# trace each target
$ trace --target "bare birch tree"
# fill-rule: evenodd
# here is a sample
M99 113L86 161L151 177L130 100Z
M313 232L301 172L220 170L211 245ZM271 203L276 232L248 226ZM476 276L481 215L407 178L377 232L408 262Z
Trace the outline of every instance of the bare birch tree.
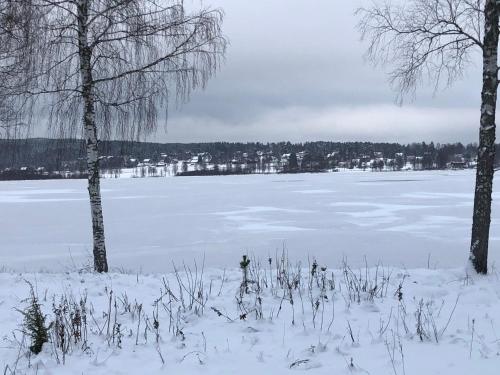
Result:
M497 76L498 68L497 58L499 37L499 14L500 2L493 0L406 0L395 3L385 2L374 2L370 8L362 8L357 11L360 18L359 27L363 38L368 40L369 44L367 54L372 62L387 64L393 67L390 73L390 82L398 90L400 97L413 92L421 80L428 79L438 87L442 83L448 86L461 76L471 60L474 53L481 51L483 64L483 83L481 101L479 143L470 255L470 259L477 273L487 273L488 244L491 212L491 200L494 169L495 145L495 120L498 80Z
M19 39L6 37L10 45L2 50L0 58L17 67L16 84L3 88L11 95L30 99L36 111L47 107L50 128L60 136L82 135L86 141L88 180L93 236L93 250L95 271L108 272L100 188L98 144L100 137L114 137L134 139L156 128L162 109L166 109L170 96L179 103L187 100L192 90L205 85L207 81L217 70L226 48L226 41L221 29L223 15L220 9L203 8L192 11L186 10L183 0L3 0L9 2L9 9L21 19L9 35L21 35Z

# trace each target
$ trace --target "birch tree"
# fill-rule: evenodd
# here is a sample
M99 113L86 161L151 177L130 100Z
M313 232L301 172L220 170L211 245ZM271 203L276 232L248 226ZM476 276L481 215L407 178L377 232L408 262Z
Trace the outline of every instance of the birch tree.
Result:
M221 30L223 15L220 9L203 8L187 11L183 0L6 0L10 9L20 20L6 38L9 48L0 48L2 54L0 58L17 67L16 84L3 87L8 94L29 99L35 111L46 108L49 127L60 137L82 135L86 142L88 185L92 220L94 265L97 272L108 272L100 186L98 145L100 137L136 139L155 129L160 119L166 116L166 109L170 98L179 103L186 101L193 89L204 86L208 80L218 69L226 47L226 41ZM12 38L15 34L22 38Z
M401 98L406 94L412 94L419 83L424 79L428 79L438 87L442 83L448 86L461 76L466 68L471 62L475 53L481 52L483 68L478 152L471 241L470 250L470 260L478 273L487 273L488 244L491 215L491 204L495 151L495 121L498 81L498 64L497 60L499 36L499 14L500 2L495 0L406 0L397 3L381 2L374 2L370 8L362 8L357 11L360 18L359 27L363 38L368 40L369 45L367 53L372 62L386 64L392 67L389 73L391 83L397 90Z

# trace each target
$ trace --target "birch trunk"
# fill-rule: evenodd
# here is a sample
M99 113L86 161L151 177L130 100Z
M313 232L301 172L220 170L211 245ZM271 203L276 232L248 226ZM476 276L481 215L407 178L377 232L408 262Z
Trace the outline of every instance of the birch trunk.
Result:
M483 46L483 86L481 96L481 113L478 156L472 230L470 254L470 259L475 269L479 273L486 274L488 269L487 259L488 255L488 245L491 216L491 205L494 170L495 146L495 121L498 79L498 64L497 60L499 36L499 7L494 0L487 0L484 7L485 21L485 30Z
M98 144L97 129L95 119L95 107L93 89L93 82L91 62L92 51L88 44L87 36L88 32L87 25L89 0L80 0L78 4L78 22L79 44L80 72L82 84L83 112L84 134L86 142L88 181L88 189L90 200L92 224L93 236L93 245L94 267L97 272L108 272L108 267L106 253L104 226L101 199L99 169Z

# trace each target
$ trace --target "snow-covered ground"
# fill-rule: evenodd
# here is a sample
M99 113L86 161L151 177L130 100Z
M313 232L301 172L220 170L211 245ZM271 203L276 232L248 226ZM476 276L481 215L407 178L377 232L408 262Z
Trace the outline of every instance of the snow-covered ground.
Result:
M261 268L250 272L248 294L240 286L242 279L240 271L205 270L202 277L200 269L189 278L184 274L179 274L180 285L174 275L78 274L0 274L0 339L0 370L6 374L203 374L224 375L287 374L296 371L314 374L443 375L497 374L500 363L500 283L497 273L483 278L466 274L465 269L445 270L374 268L368 270L346 269L337 271L321 270L321 262L312 278L310 265L305 264L300 273L295 267L277 269L275 261L270 268L265 261ZM65 323L64 334L53 334L38 356L27 356L30 340L21 333L22 314L14 309L25 309L29 288L26 280L34 285L46 317L46 325L53 321L59 308L59 322ZM82 323L73 323L77 309ZM75 326L79 333L76 338L70 334Z
M205 374L224 375L287 374L296 370L314 374L433 375L497 374L500 363L500 280L494 264L500 257L499 244L498 207L494 199L490 256L491 274L478 277L466 267L474 177L473 171L448 172L352 173L140 179L110 179L102 181L109 260L114 272L99 276L84 269L90 250L90 218L84 180L0 182L0 265L4 270L0 278L0 374ZM32 284L46 318L50 339L39 356L29 355L30 338L23 334L23 313L28 305ZM247 253L254 254L248 269L248 284L242 286L241 255ZM174 261L179 273L172 273Z
M234 267L244 251L264 258L285 247L293 260L299 260L308 255L320 257L328 266L338 267L344 255L354 267L363 264L365 255L371 265L380 260L389 265L412 267L427 267L428 260L433 267L460 267L465 263L469 246L474 178L474 171L442 171L438 172L373 172L283 175L265 175L128 179L107 179L103 181L104 210L109 260L112 267L136 271L163 272L171 270L171 261L178 263L204 257L208 267ZM9 269L35 271L41 268L53 271L63 270L74 261L81 264L91 251L91 228L85 180L57 180L0 182L0 265ZM491 260L500 260L500 227L498 223L498 201L494 199L491 241Z

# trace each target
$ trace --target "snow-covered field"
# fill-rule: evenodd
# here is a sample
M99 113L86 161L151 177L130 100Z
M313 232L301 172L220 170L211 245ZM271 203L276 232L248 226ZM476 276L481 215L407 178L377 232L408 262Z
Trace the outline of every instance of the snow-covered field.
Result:
M0 339L0 370L7 374L182 374L231 375L286 374L298 371L312 374L443 375L497 374L500 363L500 282L497 274L486 277L467 276L465 270L407 270L387 268L364 270L317 271L309 284L310 268L277 270L275 261L270 269L265 261L260 270L251 274L248 295L240 287L242 273L235 271L205 270L202 284L200 271L189 280L181 273L179 283L174 275L77 274L0 274ZM59 311L59 327L53 322L50 342L44 345L42 353L36 356L27 356L30 340L21 334L22 314L13 308L23 309L28 303L22 300L29 296L29 288L25 280L30 281L36 288L48 324L56 319L55 311ZM74 323L77 310L80 324Z
M500 280L495 266L487 277L474 275L466 266L474 179L473 171L454 172L352 173L184 178L115 179L102 181L109 257L114 272L101 276L81 269L90 251L90 222L84 181L0 182L0 265L6 270L0 276L0 374L202 374L225 375L286 374L296 371L314 374L433 375L497 374L500 362ZM29 355L30 338L23 334L23 314L29 304L30 283L34 288L51 334L40 355ZM494 200L490 265L500 258L497 204ZM248 282L245 286L239 264L243 253L255 254L248 267ZM172 272L174 261L179 272Z
M380 260L389 265L412 267L427 267L428 260L433 267L460 267L466 261L470 235L474 171L442 171L438 172L411 172L379 173L365 172L317 174L125 179L107 179L103 181L104 210L109 259L111 267L150 272L164 272L171 269L171 262L199 260L205 255L206 265L212 267L235 267L244 251L264 258L285 247L292 259L298 260L308 256L319 256L328 266L338 267L344 255L354 267L364 263L364 255L372 265ZM0 182L0 265L9 269L35 271L42 268L54 271L63 270L74 261L81 264L91 251L91 231L87 192L84 179L83 180ZM498 223L498 204L494 199L491 241L491 260L500 260L500 227Z

